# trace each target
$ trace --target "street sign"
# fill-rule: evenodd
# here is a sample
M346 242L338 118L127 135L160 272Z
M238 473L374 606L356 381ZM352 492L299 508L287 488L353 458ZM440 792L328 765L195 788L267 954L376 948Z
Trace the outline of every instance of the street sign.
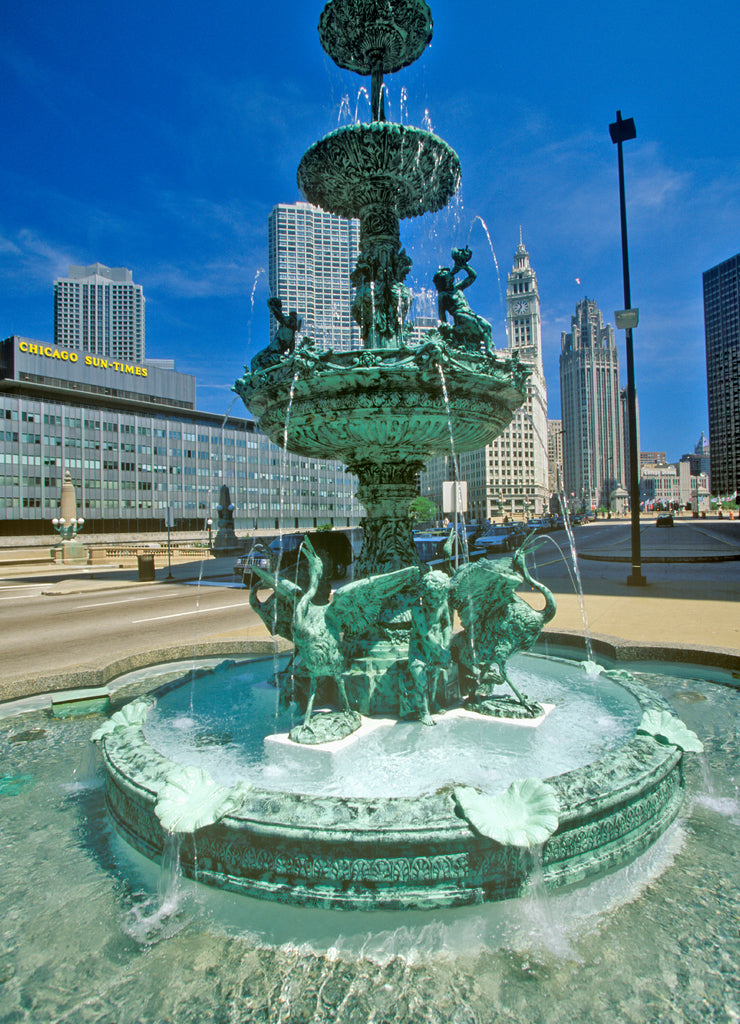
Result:
M165 524L168 529L175 527L175 521L174 510L172 506L168 506L165 512Z
M442 504L444 513L462 513L467 512L468 488L467 481L443 481L442 486Z

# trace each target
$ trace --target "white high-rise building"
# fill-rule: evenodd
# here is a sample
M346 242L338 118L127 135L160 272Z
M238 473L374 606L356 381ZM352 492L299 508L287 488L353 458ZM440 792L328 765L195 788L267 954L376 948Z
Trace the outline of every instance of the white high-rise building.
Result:
M571 324L571 333L561 333L560 380L565 490L573 505L594 509L601 506L609 509L611 493L625 485L625 452L622 408L620 402L619 365L614 330L610 324L604 324L602 314L594 301L586 298L578 303Z
M529 262L529 255L520 236L512 269L508 276L506 297L508 353L516 352L531 372L527 383L524 403L515 414L509 427L489 445L477 451L459 454L459 478L468 484L468 519L480 521L490 518L527 518L547 512L549 503L547 444L547 395L542 360L540 301L536 274ZM421 479L422 493L439 502L442 497L435 492L440 477L436 459ZM448 474L452 471L449 460L444 460Z
M67 278L57 278L54 283L54 342L59 347L77 350L97 356L137 364L143 363L145 356L145 302L142 287L133 282L131 271L125 268L110 268L99 263L88 266L70 266Z
M269 218L269 284L271 296L281 299L284 315L294 309L302 322L300 334L310 336L319 348L343 351L362 347L360 329L352 318L351 309L354 290L350 281L359 253L360 228L358 220L346 220L303 201L293 204L279 204L274 207ZM271 334L276 330L277 324L271 315Z

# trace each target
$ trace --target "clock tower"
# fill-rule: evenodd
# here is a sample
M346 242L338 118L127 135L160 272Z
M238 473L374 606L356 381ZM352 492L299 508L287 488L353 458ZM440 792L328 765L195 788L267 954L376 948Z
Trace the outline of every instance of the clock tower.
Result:
M535 272L530 266L528 253L523 243L520 230L520 241L515 254L514 264L508 276L506 297L507 311L507 334L510 350L518 351L521 359L543 373L542 359L540 303Z

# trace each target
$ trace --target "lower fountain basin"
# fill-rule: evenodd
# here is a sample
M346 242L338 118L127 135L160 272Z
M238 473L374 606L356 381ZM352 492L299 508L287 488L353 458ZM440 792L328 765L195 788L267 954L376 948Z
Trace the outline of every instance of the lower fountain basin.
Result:
M589 720L602 732L604 711L600 690L615 694L621 709L613 714L623 725L598 754L579 740L580 764L546 778L561 808L557 828L539 848L531 849L486 838L460 813L454 793L460 783L489 791L506 786L508 779L494 780L486 772L497 751L467 743L477 755L465 769L449 769L446 782L426 773L427 786L406 791L381 780L370 783L371 793L340 784L339 791L296 784L290 789L261 757L266 731L254 715L244 713L256 764L236 769L236 778L251 780L235 806L219 820L182 837L180 853L183 872L200 881L260 898L335 908L430 908L504 899L525 893L535 870L549 888L580 882L625 863L647 848L676 817L683 801L682 750L654 736L636 732L644 712L671 713L665 702L635 681L597 678L587 684L595 696ZM116 830L133 846L150 858L160 858L167 835L155 812L160 787L173 762L161 749L157 719L167 715L168 694L163 694L150 724L134 715L101 738L107 781L107 803ZM177 689L187 693L186 713L176 709L170 713L182 735L198 722L190 747L197 751L218 747L228 762L236 742L216 721L199 717L197 694L203 680L183 682ZM558 698L553 711L539 727L527 729L511 771L520 779L532 775L533 749L542 746L548 730L558 728ZM401 723L401 729L430 743L437 731L416 723ZM391 777L413 743L403 742L398 761L380 761L382 770ZM495 730L516 730L516 724L483 723ZM521 655L521 662L549 663L556 661ZM353 776L367 778L362 767ZM297 780L289 765L287 777Z

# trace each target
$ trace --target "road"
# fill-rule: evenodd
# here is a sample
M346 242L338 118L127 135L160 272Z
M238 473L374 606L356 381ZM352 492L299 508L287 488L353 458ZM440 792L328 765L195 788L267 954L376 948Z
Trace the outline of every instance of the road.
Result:
M0 681L47 673L51 667L58 671L116 660L134 651L153 650L175 644L196 644L207 639L245 639L268 635L248 604L248 591L224 578L215 587L212 580L199 586L193 583L160 583L131 585L79 594L44 593L49 583L0 582L0 628L3 648Z

